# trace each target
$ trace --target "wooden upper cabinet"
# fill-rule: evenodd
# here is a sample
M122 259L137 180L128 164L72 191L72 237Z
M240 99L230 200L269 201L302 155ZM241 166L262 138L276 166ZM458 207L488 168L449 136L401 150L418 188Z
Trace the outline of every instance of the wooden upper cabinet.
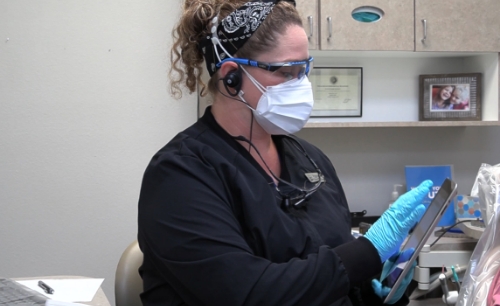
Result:
M494 0L415 0L415 51L471 51L478 52L487 51L500 52L500 0ZM425 19L426 29L424 29L424 21ZM424 37L426 31L426 39L422 41Z
M319 9L318 5L318 1L312 0L296 0L296 7L302 19L303 25L309 40L309 49L314 50L319 49L319 36L318 25L319 21L318 14Z
M320 47L323 50L369 50L414 51L414 0L395 0L391 1L385 0L320 0L320 30L321 34ZM357 8L368 6L375 7L382 10L384 14L382 18L376 22L366 23L357 21L352 18L352 12Z

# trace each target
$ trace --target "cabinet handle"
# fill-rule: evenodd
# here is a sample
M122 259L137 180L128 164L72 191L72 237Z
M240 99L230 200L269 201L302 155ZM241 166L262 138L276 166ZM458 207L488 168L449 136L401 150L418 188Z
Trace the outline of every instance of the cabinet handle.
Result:
M423 26L424 36L422 40L421 41L424 45L427 38L427 23L426 19L422 19Z
M309 16L307 17L309 24L309 34L308 38L311 39L312 39L314 32L313 16Z
M330 41L332 37L332 19L331 17L327 17L328 27L328 36L327 40Z

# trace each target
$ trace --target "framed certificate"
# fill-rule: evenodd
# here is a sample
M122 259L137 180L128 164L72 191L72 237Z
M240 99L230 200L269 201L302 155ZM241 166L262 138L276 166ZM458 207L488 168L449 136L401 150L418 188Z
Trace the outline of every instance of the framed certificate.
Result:
M314 67L309 76L310 82L312 83L314 99L314 107L311 116L314 117L362 117L362 82L363 76L362 67Z

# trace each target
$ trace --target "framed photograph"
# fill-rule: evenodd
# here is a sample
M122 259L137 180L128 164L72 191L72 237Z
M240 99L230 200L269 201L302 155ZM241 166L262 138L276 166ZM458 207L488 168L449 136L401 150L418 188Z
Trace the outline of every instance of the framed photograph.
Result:
M419 121L472 121L481 120L481 105L482 75L479 73L465 73L463 74L445 74L423 75L419 75Z
M314 102L314 107L310 117L362 117L362 99L363 69L360 67L314 67L309 76L313 88Z

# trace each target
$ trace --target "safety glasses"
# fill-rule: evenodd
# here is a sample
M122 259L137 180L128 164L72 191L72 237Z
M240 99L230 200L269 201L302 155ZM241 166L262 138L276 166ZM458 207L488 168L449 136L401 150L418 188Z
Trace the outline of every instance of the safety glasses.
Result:
M320 189L325 182L325 178L319 169L316 169L316 173L318 177L318 181L310 188L306 189L301 188L284 180L280 179L278 180L283 184L285 184L284 188L279 188L276 184L275 188L281 197L282 201L282 207L288 209L294 208L295 209L299 209L305 206L305 201L310 198L310 196Z
M309 156L304 148L294 137L287 136L293 143L294 147L304 155L312 165L316 171L307 174L308 180L312 182L312 186L306 186L300 187L292 183L282 179L277 176L268 168L268 169L271 174L280 184L275 184L275 188L282 200L281 206L285 209L300 209L306 205L306 201L313 194L323 186L326 180L322 172L312 158ZM267 166L267 164L263 163Z
M225 62L234 62L238 64L248 66L260 68L290 79L296 78L301 79L309 74L312 69L313 65L313 57L309 57L308 59L304 60L297 61L283 62L269 63L240 58L227 58L223 60L216 65L219 69Z
M253 143L249 140L243 137L234 137L242 141L247 142L256 152L272 177L275 181L279 182L278 184L274 183L274 186L282 201L281 205L283 209L300 209L306 206L308 198L323 186L326 180L322 172L312 158L309 156L304 148L294 137L287 135L286 137L292 141L293 146L305 156L315 169L314 172L307 173L306 176L311 184L300 187L275 175L269 167Z

